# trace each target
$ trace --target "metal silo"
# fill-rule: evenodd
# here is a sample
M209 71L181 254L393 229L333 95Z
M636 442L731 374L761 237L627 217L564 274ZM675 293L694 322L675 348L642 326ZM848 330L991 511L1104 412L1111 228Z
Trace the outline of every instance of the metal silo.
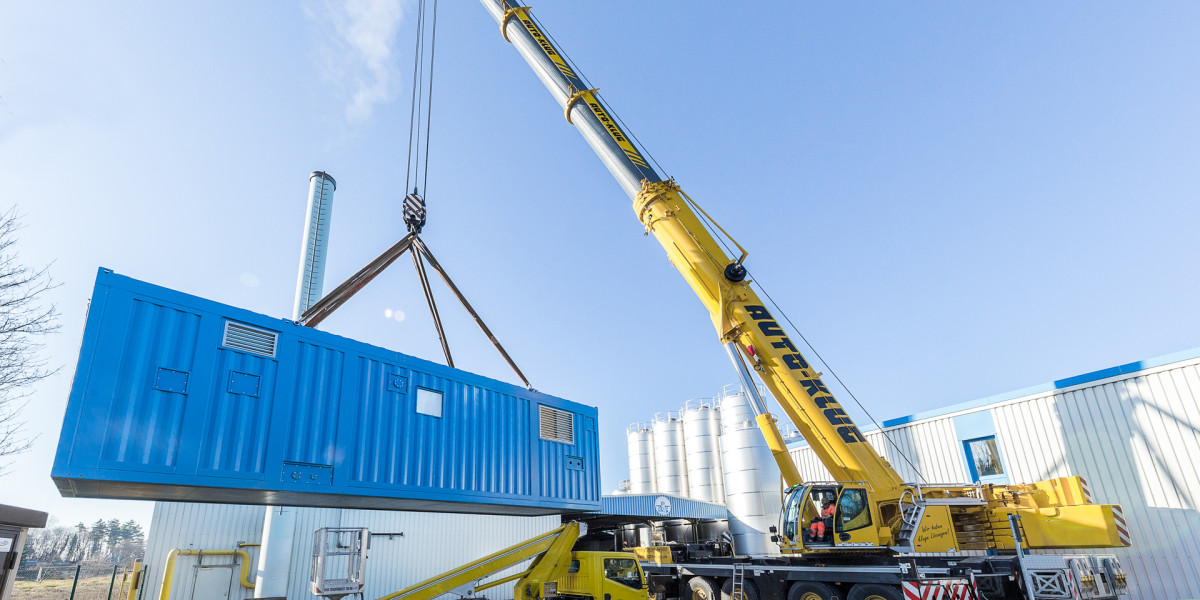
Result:
M711 399L696 399L686 402L681 413L685 442L685 451L690 497L711 502L723 502L720 483L722 477L719 444L719 414Z
M689 495L688 479L682 422L676 412L663 412L655 415L652 423L654 446L655 470L658 493L685 496Z
M654 449L654 437L652 428L649 423L632 423L627 428L627 451L629 463L629 493L636 494L644 494L655 493L657 489Z
M721 418L720 448L724 475L726 504L730 515L730 527L734 540L734 551L740 555L779 555L778 546L770 541L769 528L778 524L781 507L782 486L780 472L757 425L746 394L741 391L733 392L728 386L719 399Z
M333 198L336 183L332 176L322 171L315 171L310 174L308 198L308 210L305 225L305 236L302 243L301 258L292 319L298 320L302 314L322 297L324 270L328 244Z
M715 501L721 503L725 502L726 495L724 477L724 469L719 440L721 432L721 412L718 398L713 399L713 408L716 417L709 422L710 430L710 434L715 441L716 439L715 454L716 463L715 476L716 492Z

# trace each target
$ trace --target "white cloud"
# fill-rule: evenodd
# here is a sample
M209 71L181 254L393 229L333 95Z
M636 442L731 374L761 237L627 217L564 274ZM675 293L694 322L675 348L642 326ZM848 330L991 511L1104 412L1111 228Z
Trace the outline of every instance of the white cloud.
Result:
M395 47L399 28L408 9L415 0L326 0L319 15L309 14L320 24L324 22L332 25L336 36L325 49L325 75L336 85L344 89L348 96L345 118L352 123L360 123L370 118L375 107L394 98L399 88L400 79Z

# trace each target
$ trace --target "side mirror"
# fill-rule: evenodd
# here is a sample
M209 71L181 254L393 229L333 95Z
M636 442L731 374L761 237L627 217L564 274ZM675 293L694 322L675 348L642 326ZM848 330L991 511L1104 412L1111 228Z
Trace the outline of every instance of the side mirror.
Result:
M776 526L773 525L769 527L769 532L772 533L777 533L778 531Z

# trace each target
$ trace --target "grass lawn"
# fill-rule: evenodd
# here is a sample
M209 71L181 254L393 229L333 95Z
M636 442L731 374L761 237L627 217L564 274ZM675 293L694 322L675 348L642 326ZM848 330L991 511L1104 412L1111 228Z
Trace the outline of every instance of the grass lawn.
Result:
M48 579L41 582L16 580L11 600L68 600L71 596L72 578L54 580ZM76 589L75 600L106 600L108 596L109 585L111 575L81 578ZM118 573L113 592L113 600L118 596L122 574Z

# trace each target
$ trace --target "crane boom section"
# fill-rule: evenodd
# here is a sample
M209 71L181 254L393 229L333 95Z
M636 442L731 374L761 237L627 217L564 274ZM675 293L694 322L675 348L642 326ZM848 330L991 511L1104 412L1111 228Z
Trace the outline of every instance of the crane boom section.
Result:
M674 264L708 310L722 343L734 342L743 359L750 363L836 480L868 482L880 500L894 499L903 492L903 484L897 472L871 448L850 418L749 285L750 281L727 277L724 270L735 263L708 230L691 203L674 182L661 179L604 104L531 16L528 8L503 0L480 0L498 22L505 38L513 43L563 109L566 116L594 150L634 202L634 207L648 234L653 233ZM756 419L789 487L802 482L771 415L764 411Z

